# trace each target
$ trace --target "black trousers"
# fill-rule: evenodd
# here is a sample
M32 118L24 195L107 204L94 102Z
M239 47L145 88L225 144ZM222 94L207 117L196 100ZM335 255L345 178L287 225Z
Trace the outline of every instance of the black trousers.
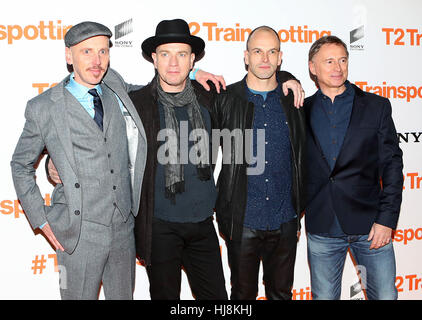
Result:
M150 294L152 300L180 300L181 278L181 269L184 268L194 297L199 300L227 300L227 295L218 239L213 223L212 216L203 221L198 223L176 223L164 221L154 218L152 232L152 246L151 265L147 267L147 271L150 284Z
M231 300L255 300L258 292L258 282L259 270L261 259L263 264L263 279L265 286L266 299L271 300L291 300L294 275L294 267L296 255L297 243L297 218L281 225L280 230L264 231L251 229L244 227L241 241L227 240L228 256L231 272L231 281L232 285L231 296Z

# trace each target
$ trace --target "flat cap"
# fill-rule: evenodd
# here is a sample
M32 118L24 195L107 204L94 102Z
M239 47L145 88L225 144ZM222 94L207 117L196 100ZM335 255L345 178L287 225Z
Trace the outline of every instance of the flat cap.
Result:
M97 22L86 21L75 25L70 28L67 32L64 38L65 44L66 47L70 47L75 45L89 38L96 36L106 36L110 38L113 35L109 28Z

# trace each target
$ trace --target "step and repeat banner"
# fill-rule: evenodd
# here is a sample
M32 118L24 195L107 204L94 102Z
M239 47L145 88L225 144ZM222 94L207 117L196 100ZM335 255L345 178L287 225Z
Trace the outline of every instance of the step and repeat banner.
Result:
M317 91L308 74L307 55L311 44L321 36L332 34L341 37L347 45L350 53L349 80L364 90L388 97L392 103L394 119L404 157L404 176L403 201L399 223L394 238L397 266L396 284L400 299L422 299L422 219L420 206L422 177L422 82L421 78L422 26L420 15L422 2L418 0L403 0L399 2L391 0L353 1L324 0L316 1L299 0L295 1L268 0L264 2L247 0L239 1L159 1L127 0L92 3L80 0L74 0L66 6L56 1L10 1L3 3L0 13L0 86L1 90L0 127L1 144L0 173L0 299L59 299L59 270L55 253L40 232L32 230L18 201L13 186L10 167L11 157L24 124L24 109L28 100L58 83L68 74L65 61L64 35L71 26L85 20L98 21L108 26L113 32L111 55L111 66L120 72L127 82L134 84L147 84L154 75L154 66L142 57L141 42L155 33L155 27L163 19L184 18L190 25L191 33L202 38L206 41L205 55L195 66L224 76L228 84L239 81L246 73L243 58L246 39L251 30L261 25L269 25L279 33L283 55L282 69L293 73L301 82L308 97ZM306 254L306 238L304 228L298 243L293 300L311 300L309 271ZM341 299L364 299L358 276L359 267L355 265L349 255L345 265ZM149 285L144 266L138 265L134 299L149 299ZM37 171L37 181L48 205L53 187L46 181L43 158ZM230 271L227 261L227 253L224 241L220 238L227 289L230 293ZM183 272L181 299L193 299L186 276ZM261 280L257 299L265 299L264 287ZM101 290L100 299L104 297Z

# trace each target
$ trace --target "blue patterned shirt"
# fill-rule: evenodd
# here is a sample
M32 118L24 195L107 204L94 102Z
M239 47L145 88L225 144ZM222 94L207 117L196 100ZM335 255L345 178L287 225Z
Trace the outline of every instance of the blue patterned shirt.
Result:
M265 169L263 173L259 175L248 175L247 191L247 200L244 223L244 226L256 230L275 230L279 229L281 224L287 222L296 217L292 202L292 179L291 148L288 125L280 100L282 92L279 85L275 90L268 92L254 92L247 88L247 96L249 101L254 103L253 138L253 157L260 156L257 152L257 129L265 129L265 159L258 159L257 162L261 161L265 161Z

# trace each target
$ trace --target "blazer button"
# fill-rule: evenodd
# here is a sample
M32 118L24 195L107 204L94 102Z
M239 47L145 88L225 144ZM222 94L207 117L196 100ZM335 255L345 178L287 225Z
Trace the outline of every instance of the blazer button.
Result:
M80 211L79 210L75 210L74 213L74 214L78 216L79 214L80 216Z
M80 184L79 183L75 183L75 188L80 188Z
M334 177L330 177L330 181L333 182L335 181L335 178Z

